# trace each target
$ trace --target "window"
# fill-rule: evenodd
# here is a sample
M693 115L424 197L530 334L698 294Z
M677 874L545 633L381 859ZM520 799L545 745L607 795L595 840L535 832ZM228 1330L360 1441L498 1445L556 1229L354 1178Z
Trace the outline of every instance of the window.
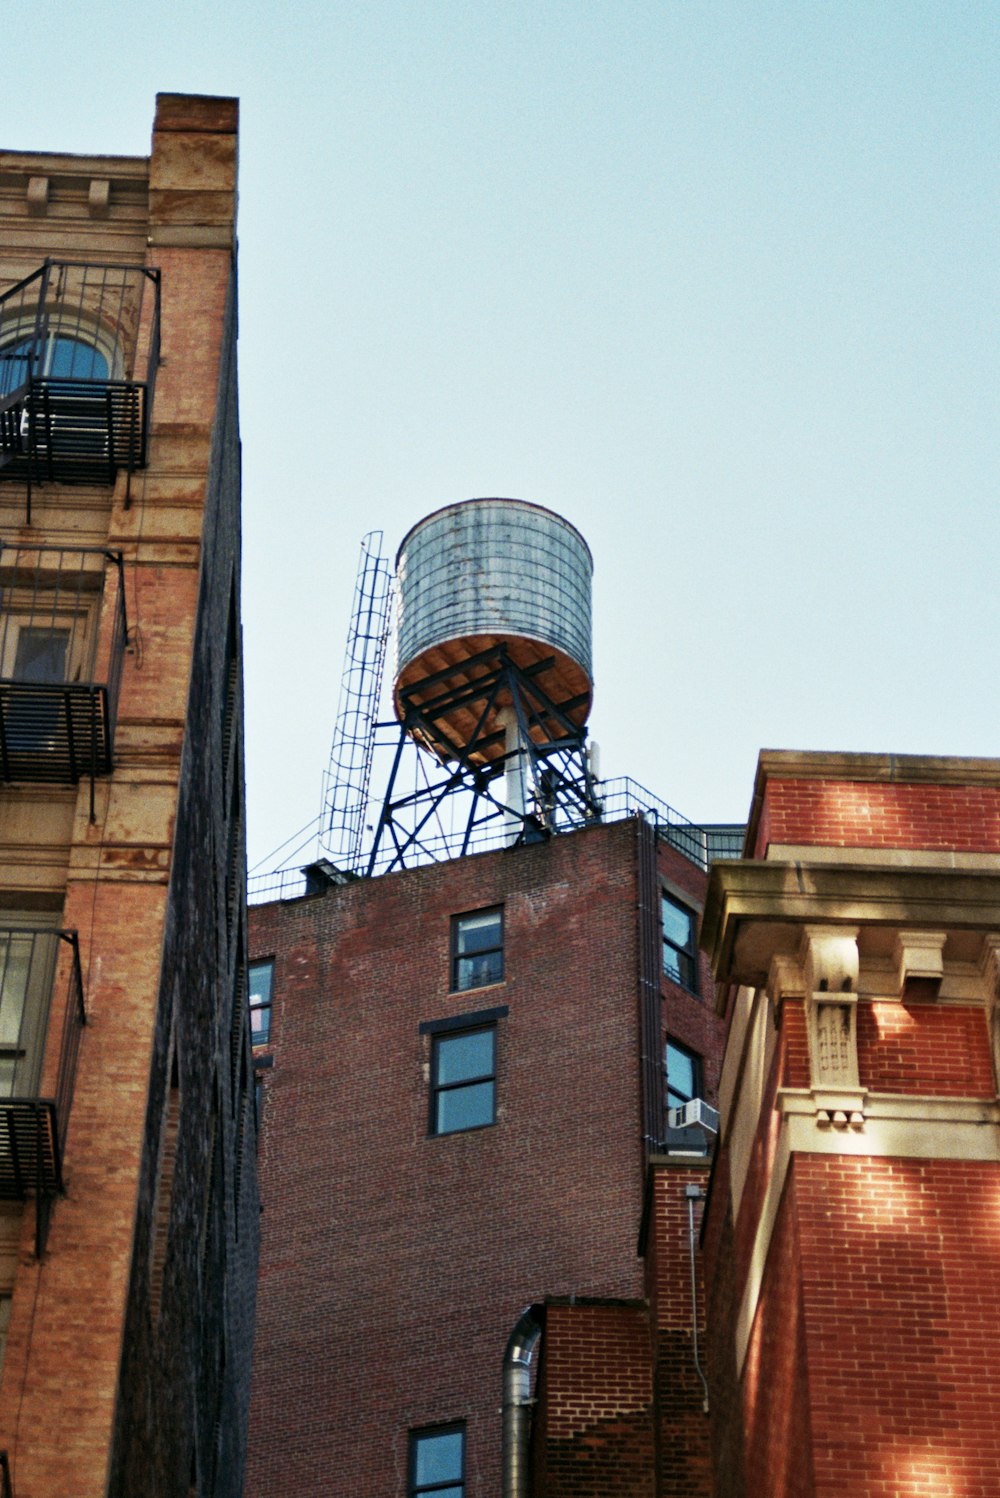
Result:
M109 361L102 351L84 339L61 332L53 332L39 342L40 356L35 363L36 340L33 334L15 339L0 350L0 394L12 393L26 383L30 376L58 379L71 379L106 382L110 377Z
M411 1432L410 1438L410 1466L408 1494L412 1498L432 1493L437 1498L465 1498L464 1455L465 1433L463 1424Z
M478 1030L434 1037L432 1068L432 1133L441 1134L466 1130L495 1122L495 1026Z
M674 1041L668 1039L666 1049L667 1106L671 1109L680 1107L692 1100L703 1096L702 1067L700 1056Z
M271 1023L273 960L269 960L249 963L249 993L252 1045L257 1046L267 1044L269 1040Z
M421 1024L419 1033L431 1035L430 1134L439 1135L478 1128L495 1123L496 1079L496 1021L509 1013L506 1005L493 1009Z
M503 914L501 906L453 917L451 939L452 969L452 991L460 992L497 983L503 980Z
M24 625L16 628L16 641L12 675L14 681L49 686L65 683L68 671L67 657L71 630ZM17 698L10 702L4 722L6 745L11 751L42 751L54 742L63 708L57 694L43 693Z
M43 917L25 912L25 919L35 922L34 930L26 925L0 928L0 1097L33 1096L38 1085L50 998L54 981L58 939L38 926Z
M694 993L698 991L697 977L696 913L664 893L661 898L663 945L663 970L667 977Z
M70 637L70 629L62 629L23 625L18 631L13 669L13 679L20 681L50 684L65 682L67 673L67 655Z

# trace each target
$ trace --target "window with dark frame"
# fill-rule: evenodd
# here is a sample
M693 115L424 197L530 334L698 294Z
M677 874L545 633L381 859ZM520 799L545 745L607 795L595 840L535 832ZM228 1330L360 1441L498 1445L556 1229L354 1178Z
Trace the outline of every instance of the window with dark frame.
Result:
M438 1427L412 1431L410 1435L408 1498L420 1498L424 1495L432 1495L436 1498L465 1498L465 1428L463 1423L445 1427Z
M421 1022L419 1032L431 1038L429 1117L429 1131L432 1136L471 1130L494 1124L496 1120L497 1023L509 1013L507 1005L441 1020Z
M490 1025L479 1029L433 1036L432 1048L431 1132L439 1135L481 1127L495 1122L496 1043L496 1026Z
M696 912L664 892L661 897L661 911L663 950L663 970L666 976L694 993L698 992L698 971L696 937L697 918Z
M669 1038L666 1045L667 1105L669 1109L678 1108L695 1099L703 1097L703 1077L701 1056Z
M248 978L252 1046L257 1046L269 1043L270 1033L272 1000L273 959L249 963Z
M461 992L502 982L504 975L503 930L503 907L494 907L451 917L451 990Z

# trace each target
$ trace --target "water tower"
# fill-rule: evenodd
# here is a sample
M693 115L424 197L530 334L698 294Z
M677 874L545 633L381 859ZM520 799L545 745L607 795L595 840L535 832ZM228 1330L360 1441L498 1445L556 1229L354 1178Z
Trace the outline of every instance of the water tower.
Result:
M513 499L483 498L445 506L416 524L404 538L396 558L395 671L392 694L400 738L368 868L381 871L428 854L432 840L444 837L446 857L492 842L529 842L598 819L600 812L586 745L586 724L592 700L591 607L592 557L583 536L562 517L540 506ZM400 790L397 773L406 741L416 743L435 767L417 790ZM445 835L441 815L446 799L465 797L458 830Z

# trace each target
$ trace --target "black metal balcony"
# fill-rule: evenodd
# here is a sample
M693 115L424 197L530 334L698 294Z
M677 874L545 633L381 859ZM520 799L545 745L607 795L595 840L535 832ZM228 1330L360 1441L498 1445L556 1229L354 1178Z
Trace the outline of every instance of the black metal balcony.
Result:
M131 472L146 466L150 407L159 352L159 271L139 267L49 261L0 298L0 478L27 481L29 496L32 482L112 484L120 468Z
M70 784L111 771L119 689L128 633L122 553L98 548L23 547L0 544L0 781Z
M86 1020L77 932L24 925L0 928L0 1200L24 1200L30 1193L36 1196L36 1245L39 1255L43 1252L53 1198L63 1190L63 1162L66 1132L75 1083L81 1032ZM59 994L62 1011L52 1009L55 996Z

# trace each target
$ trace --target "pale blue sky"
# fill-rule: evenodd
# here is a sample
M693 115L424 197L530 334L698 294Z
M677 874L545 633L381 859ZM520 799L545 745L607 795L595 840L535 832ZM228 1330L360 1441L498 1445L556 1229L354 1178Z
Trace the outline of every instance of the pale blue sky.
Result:
M581 527L595 555L595 733L607 775L631 774L696 821L744 816L760 746L997 754L997 189L1000 5L942 1L554 3L370 0L364 4L41 3L15 15L24 53L5 72L2 143L13 148L146 153L157 90L239 94L242 104L240 240L250 860L255 863L316 814L333 726L358 545L367 528L382 527L391 553L411 523L438 505L477 495L512 495L553 507Z

